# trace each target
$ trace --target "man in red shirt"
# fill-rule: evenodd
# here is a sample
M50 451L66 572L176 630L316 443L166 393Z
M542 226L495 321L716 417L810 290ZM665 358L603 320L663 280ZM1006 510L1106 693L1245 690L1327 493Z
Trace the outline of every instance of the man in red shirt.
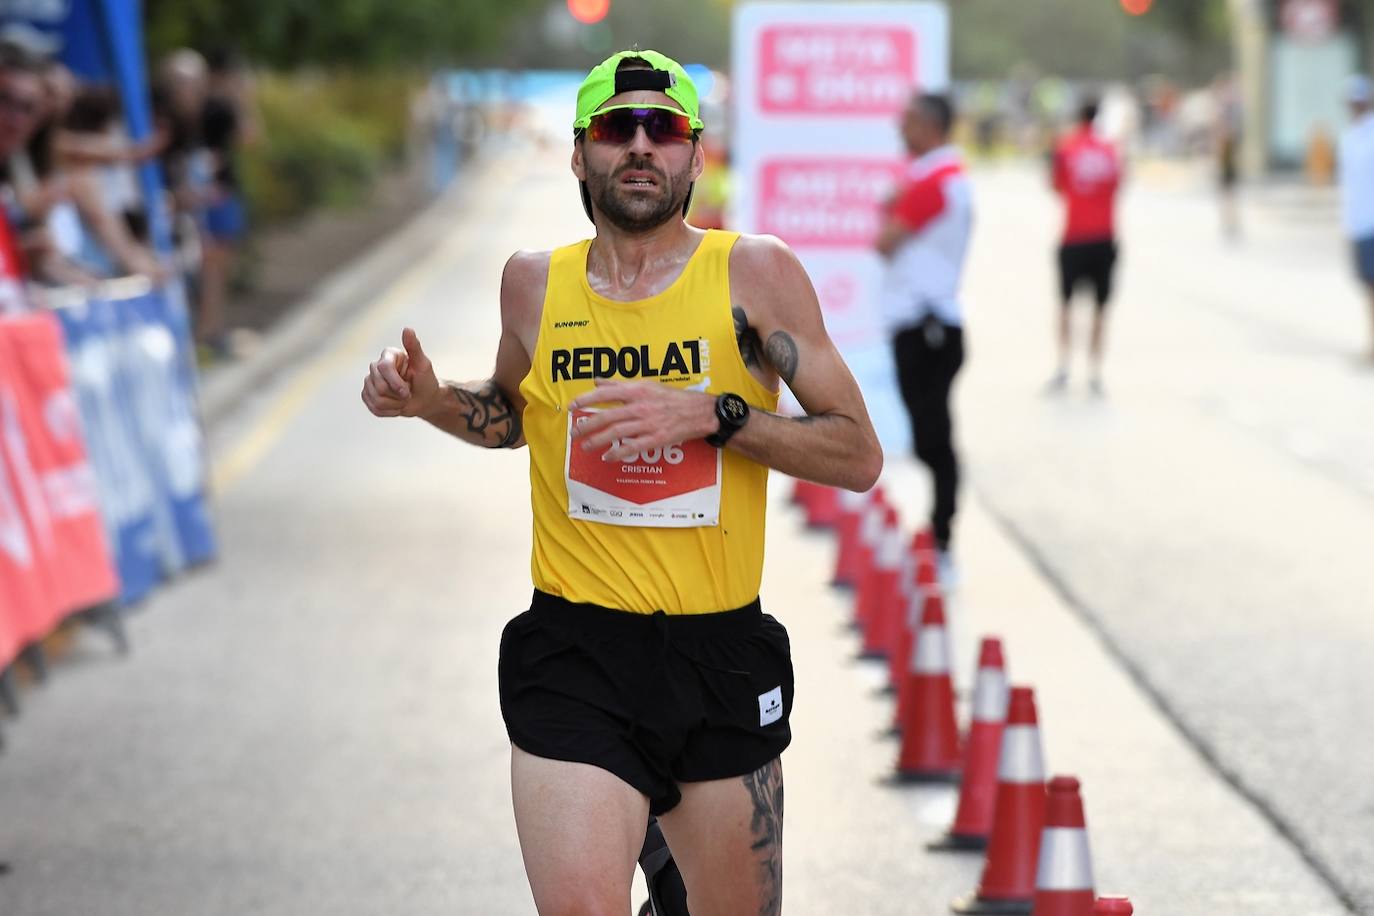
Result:
M1070 359L1071 332L1070 305L1075 290L1084 282L1092 284L1096 300L1090 346L1090 391L1102 394L1101 374L1105 327L1105 308L1110 297L1113 273L1118 251L1114 225L1115 200L1121 178L1120 160L1114 145L1097 135L1093 127L1099 104L1092 99L1081 106L1077 128L1057 144L1053 159L1053 187L1064 199L1066 207L1065 227L1058 255L1062 304L1059 325L1059 366L1050 384L1051 390L1061 390L1067 383Z
M953 382L964 361L962 278L973 222L973 195L960 151L949 141L955 113L948 96L917 92L904 110L900 129L911 160L886 211L875 246L886 262L881 301L882 316L891 338L900 391L910 416L917 458L930 469L933 488L931 519L942 582L949 584L955 575L950 550L959 479L959 464L954 442L950 400Z

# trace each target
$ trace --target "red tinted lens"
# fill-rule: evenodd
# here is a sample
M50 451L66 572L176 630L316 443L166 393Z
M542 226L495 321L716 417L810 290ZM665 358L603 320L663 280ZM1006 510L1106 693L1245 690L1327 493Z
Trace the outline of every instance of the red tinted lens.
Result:
M588 128L588 136L593 141L620 144L626 143L633 139L638 126L643 125L649 139L657 145L672 140L690 140L693 135L690 119L685 115L661 109L615 109L593 117Z
M626 143L633 138L639 122L633 109L617 109L596 115L591 119L588 129L588 137L595 142L606 142L618 144Z
M686 115L678 114L662 109L649 109L644 121L647 134L654 143L662 143L669 140L687 141L691 139L693 134L690 120Z

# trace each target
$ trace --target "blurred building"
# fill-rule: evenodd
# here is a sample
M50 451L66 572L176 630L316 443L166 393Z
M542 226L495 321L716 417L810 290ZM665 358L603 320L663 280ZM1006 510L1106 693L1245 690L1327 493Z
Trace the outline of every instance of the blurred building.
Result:
M1242 162L1247 173L1258 174L1277 169L1298 169L1309 160L1314 143L1339 132L1348 117L1343 104L1342 88L1350 74L1369 71L1374 36L1374 4L1352 0L1229 0L1245 121Z

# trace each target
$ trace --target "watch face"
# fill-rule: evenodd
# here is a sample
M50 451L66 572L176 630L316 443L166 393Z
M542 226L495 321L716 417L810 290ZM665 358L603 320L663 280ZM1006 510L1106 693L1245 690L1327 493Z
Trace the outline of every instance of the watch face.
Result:
M730 419L734 421L741 421L746 417L748 410L746 402L740 397L731 395L723 398L721 402L721 408L723 413Z

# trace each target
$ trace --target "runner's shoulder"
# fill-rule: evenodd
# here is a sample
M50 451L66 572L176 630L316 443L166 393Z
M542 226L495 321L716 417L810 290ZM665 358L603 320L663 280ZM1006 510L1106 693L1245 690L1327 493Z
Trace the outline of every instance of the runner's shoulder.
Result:
M799 287L810 288L810 282L798 257L786 243L776 236L765 234L741 234L732 249L729 264L732 301L746 309L752 326L757 326L756 320L758 310L784 308L796 300Z
M541 300L547 282L552 252L551 250L540 250L520 249L510 256L503 271L502 283L503 288L510 286L522 291L531 287L537 288Z
M552 252L521 249L512 254L504 267L501 284L501 305L503 316L527 316L532 313L537 317L545 296Z

